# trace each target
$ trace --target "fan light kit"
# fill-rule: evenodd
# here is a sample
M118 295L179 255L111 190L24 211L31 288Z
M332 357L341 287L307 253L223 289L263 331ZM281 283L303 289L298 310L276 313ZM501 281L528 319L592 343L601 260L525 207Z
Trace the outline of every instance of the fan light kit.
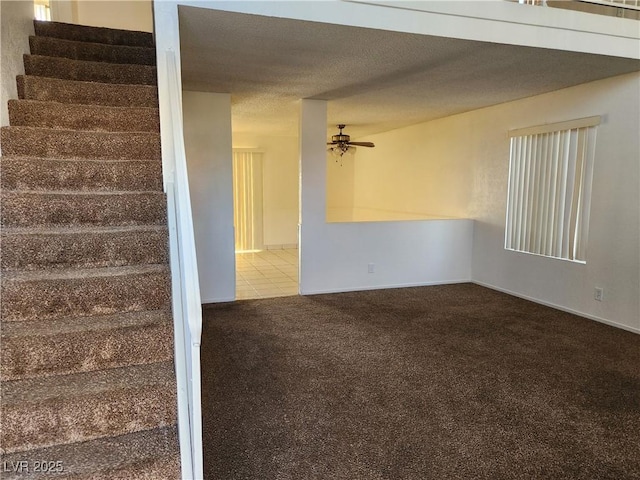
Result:
M339 130L338 134L332 136L332 141L326 144L330 146L328 149L333 155L339 158L343 157L345 154L352 155L356 150L355 146L372 147L376 146L371 142L350 142L350 136L342 132L346 125L344 124L340 124L336 126Z

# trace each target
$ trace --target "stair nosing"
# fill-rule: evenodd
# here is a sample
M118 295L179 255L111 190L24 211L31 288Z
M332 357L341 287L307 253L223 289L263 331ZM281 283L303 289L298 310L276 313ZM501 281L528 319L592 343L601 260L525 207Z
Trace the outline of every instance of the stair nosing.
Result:
M169 230L167 225L143 225L105 226L77 225L66 227L55 226L49 227L44 226L30 227L3 227L0 231L0 236L5 237L5 236L18 235L24 236L31 235L49 235L88 234L105 234L145 232L157 231L160 232Z
M86 372L4 381L1 387L4 406L43 404L61 399L95 395L115 390L138 390L145 387L175 382L170 378L174 371L172 361L163 361L147 364L126 366ZM69 385L77 386L79 391L75 391ZM27 392L31 394L32 398L24 398ZM135 384L132 379L136 380Z
M10 322L2 322L1 336L3 340L27 337L53 337L72 333L106 331L133 328L139 328L145 326L158 326L171 324L172 317L170 310L149 310L145 311L132 311L106 315L66 317L53 319ZM117 321L127 320L126 324L118 324Z
M12 104L24 103L31 104L35 106L43 104L61 105L73 108L84 108L107 109L122 111L131 110L146 110L153 111L153 113L159 112L159 107L126 106L118 106L95 104L66 103L46 100L24 99L9 99L8 104ZM49 129L51 127L30 127L33 128L45 128ZM142 131L139 133L157 133L155 132L148 132ZM31 126L16 125L14 126L27 127ZM130 131L119 132L112 132L115 133L125 133ZM137 133L136 131L132 131L129 133ZM95 82L86 82L90 84ZM10 127L15 125L6 125ZM64 129L55 129L59 131ZM43 78L50 78L48 77L40 77ZM78 131L76 130L68 130L71 131Z
M144 46L124 44L113 44L101 42L88 41L68 39L68 38L57 37L46 35L35 35L29 35L29 39L33 38L37 38L50 39L63 42L83 44L99 45L104 46L122 48L139 49L152 50L153 52L157 51L155 46Z
M3 271L2 277L2 282L19 282L68 280L79 279L91 279L104 278L125 277L129 275L141 275L157 273L166 273L170 274L169 264L163 263L161 264L148 264L85 268L72 267L51 269Z
M118 87L139 87L157 90L158 86L156 85L129 83L112 83L98 82L86 80L77 80L54 77L48 77L40 75L28 74L24 73L17 76L18 77L30 78L34 78L57 81L62 82L69 82L82 84L86 84L95 86L96 84L103 85L113 86ZM61 103L66 104L66 102L54 102L57 103ZM99 104L87 104L90 105L101 105ZM100 63L99 61L94 63Z
M23 189L9 190L3 189L0 195L36 195L40 196L44 195L48 196L52 195L77 196L97 196L130 195L144 195L165 196L164 192L160 190L134 190L130 191L126 190L112 190L108 191L100 190L89 190L85 191L81 190L31 190Z
M1 126L1 130L9 130L9 129L18 131L21 130L34 131L38 130L57 134L66 133L85 133L108 136L127 135L142 135L160 138L160 132L136 131L98 131L92 130L70 129L56 129L48 127L40 127L16 125Z
M57 162L74 162L97 163L120 164L126 163L128 162L136 164L146 163L155 164L160 164L159 160L155 159L109 159L74 157L47 157L24 155L7 154L0 157L0 161L16 159L21 160L39 160Z
M112 66L135 67L157 70L157 65L134 64L126 63L117 63L105 62L86 60L82 60L72 59L64 57L53 56L25 53L24 56L46 59L58 59L67 61L72 62L81 62L87 64L95 64L99 66L109 65ZM106 82L96 82L88 81L91 83L108 83ZM157 86L150 84L144 84L142 85ZM44 77L47 78L59 78L57 77ZM118 85L123 85L119 83L115 83ZM132 85L138 85L137 83Z

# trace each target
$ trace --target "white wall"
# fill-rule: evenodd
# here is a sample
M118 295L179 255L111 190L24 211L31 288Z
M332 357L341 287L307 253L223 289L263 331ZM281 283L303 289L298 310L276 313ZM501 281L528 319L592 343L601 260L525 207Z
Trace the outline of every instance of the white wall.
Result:
M233 147L254 149L263 153L263 242L266 248L274 248L289 247L298 244L299 198L299 170L298 137L286 137L262 136L243 133L233 133Z
M23 54L29 53L29 36L34 34L33 20L34 10L32 2L16 1L9 1L3 0L0 4L0 60L2 72L0 99L1 125L6 127L9 123L7 104L8 100L17 98L17 92L16 75L24 73Z
M473 281L640 332L640 139L640 74L630 74L463 114L446 120L447 128L457 128L463 148L453 152L455 157L466 156L474 161L473 207L470 213L476 221L473 255ZM509 149L509 143L506 132L510 129L591 116L602 115L604 120L598 128L587 256L587 265L507 251L503 248ZM594 301L595 286L604 288L604 301Z
M300 291L304 294L467 281L471 278L471 260L473 225L472 220L443 220L349 223L326 223L327 170L326 141L326 102L315 100L303 100L301 104L300 142L301 162L301 200ZM369 263L375 264L375 273L368 273Z
M354 189L354 208L340 220L401 218L411 213L473 218L475 222L472 277L475 282L640 332L640 168L640 74L630 74L500 105L359 139L373 141L377 146L372 149L359 149L355 156ZM507 251L503 249L509 150L507 130L585 117L602 114L604 120L598 129L588 250L586 265ZM594 301L593 295L595 286L603 288L605 293L603 302ZM397 238L402 237L404 222L393 223ZM364 238L362 230L351 234Z
M69 23L130 30L153 32L152 0L120 0L116 1L96 0L53 0L51 4L52 14L52 20Z
M231 124L231 102L229 94L222 94L184 91L183 99L184 135L192 208L201 297L203 303L230 301L235 299L235 259L233 217Z

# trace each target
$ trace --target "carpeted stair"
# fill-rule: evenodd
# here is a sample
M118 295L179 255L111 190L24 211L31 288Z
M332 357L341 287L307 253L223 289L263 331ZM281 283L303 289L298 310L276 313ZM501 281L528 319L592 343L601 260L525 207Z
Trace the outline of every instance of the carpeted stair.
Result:
M162 180L154 45L151 34L35 21L35 36L30 38L31 54L24 57L26 75L18 76L19 99L8 101L10 126L2 128L1 188L2 294L1 313L2 352L0 360L2 478L149 479L180 477L176 422L176 399L165 196L162 191ZM56 471L61 464L63 472L45 474L35 471L36 461L51 461Z

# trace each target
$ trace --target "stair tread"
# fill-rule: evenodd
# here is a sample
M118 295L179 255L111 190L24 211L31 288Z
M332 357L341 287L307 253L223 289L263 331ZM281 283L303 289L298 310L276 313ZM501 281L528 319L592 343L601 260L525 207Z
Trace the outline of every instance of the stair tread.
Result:
M127 195L145 195L164 196L163 191L145 190L124 191L120 190L107 191L95 190L84 191L82 190L3 190L2 196L17 195L36 195L40 196L44 195L67 196L71 195L78 196L104 196Z
M2 394L3 404L7 407L12 405L39 404L50 401L59 401L63 399L84 396L106 394L113 390L136 390L155 385L165 385L173 387L175 383L173 361L129 366L110 369L47 377L41 377L7 381L2 384Z
M52 105L64 108L82 110L92 110L97 109L105 111L111 111L127 113L132 113L136 111L158 113L160 108L156 107L136 106L116 106L93 104L63 103L48 101L28 99L12 99L8 100L8 104L18 104L31 105L35 107L43 107L45 108ZM49 128L47 127L31 127L34 128Z
M80 234L111 234L129 232L158 232L167 231L168 227L165 225L138 225L116 226L93 226L90 225L86 226L52 227L9 227L3 228L0 232L0 236L19 235L57 235Z
M63 135L66 134L74 134L91 135L109 137L128 136L132 137L141 136L147 136L150 138L160 138L160 134L157 132L133 131L120 131L116 132L108 131L79 130L71 129L54 129L46 127L37 127L29 126L13 125L11 126L3 126L2 130L9 130L31 132L41 132L49 134L51 133ZM14 155L17 156L27 156L25 155Z
M38 100L15 100L9 100L9 121L11 126L18 126L38 128L47 128L59 131L69 130L74 131L109 132L128 132L132 133L143 132L156 133L160 132L160 119L157 108L151 107L117 107L102 105L85 105L74 103L61 103Z
M142 274L169 272L169 267L165 264L150 264L145 265L132 265L112 267L84 268L69 268L50 270L20 271L9 271L3 272L3 281L12 282L25 282L37 280L62 280L88 278L102 278Z
M80 39L85 41L89 38L98 43L113 45L136 45L154 47L153 34L149 32L82 25L63 22L47 21L34 20L34 29L37 36L53 38L76 39ZM99 43L96 39L100 39Z
M157 85L157 66L150 65L119 63L111 63L74 59L33 54L24 54L25 74L30 75L37 75L46 77L73 80L89 81L101 83L126 84Z
M151 102L156 108L158 104L156 85L102 83L78 80L63 79L33 75L17 75L19 97L24 99L26 95L37 95L44 96L44 101L51 101L62 104L73 103L79 104L79 91L83 91L87 95L89 91L90 100L80 103L84 105L139 106L145 106ZM30 87L28 93L24 91L28 85ZM94 103L99 100L106 103ZM36 86L38 91L32 91Z
M89 158L117 160L134 160L143 159L161 161L161 145L160 134L156 132L134 131L104 131L59 129L25 126L5 126L0 129L3 152L10 155L61 158Z
M118 470L158 458L166 460L168 464L174 467L179 475L178 454L178 435L176 426L170 426L135 432L119 436L102 438L88 441L61 445L4 455L3 459L7 465L16 465L21 461L33 461L33 459L54 459L61 462L64 469L64 474L76 478L81 475L96 475L100 472ZM23 473L4 472L2 477L6 480L16 480L30 478ZM164 474L164 478L172 478L169 468ZM44 474L41 478L51 478L51 475Z
M91 332L113 330L124 328L168 323L172 319L170 310L155 310L153 311L125 312L117 314L88 317L73 317L43 321L11 322L4 322L1 331L3 341L10 339L18 339L24 337L46 337L77 332Z
M155 65L155 47L145 46L114 44L108 44L99 42L44 36L30 36L29 40L31 48L31 53L37 53L42 55L98 61L109 63L122 63Z
M158 164L158 160L142 159L110 159L74 157L52 157L34 156L22 155L8 154L6 155L0 156L0 162L11 161L16 161L35 162L39 161L54 162L69 162L69 164L79 163L100 164L104 164L116 166L122 166L128 163L135 164L142 164L147 163L150 165L154 165Z

